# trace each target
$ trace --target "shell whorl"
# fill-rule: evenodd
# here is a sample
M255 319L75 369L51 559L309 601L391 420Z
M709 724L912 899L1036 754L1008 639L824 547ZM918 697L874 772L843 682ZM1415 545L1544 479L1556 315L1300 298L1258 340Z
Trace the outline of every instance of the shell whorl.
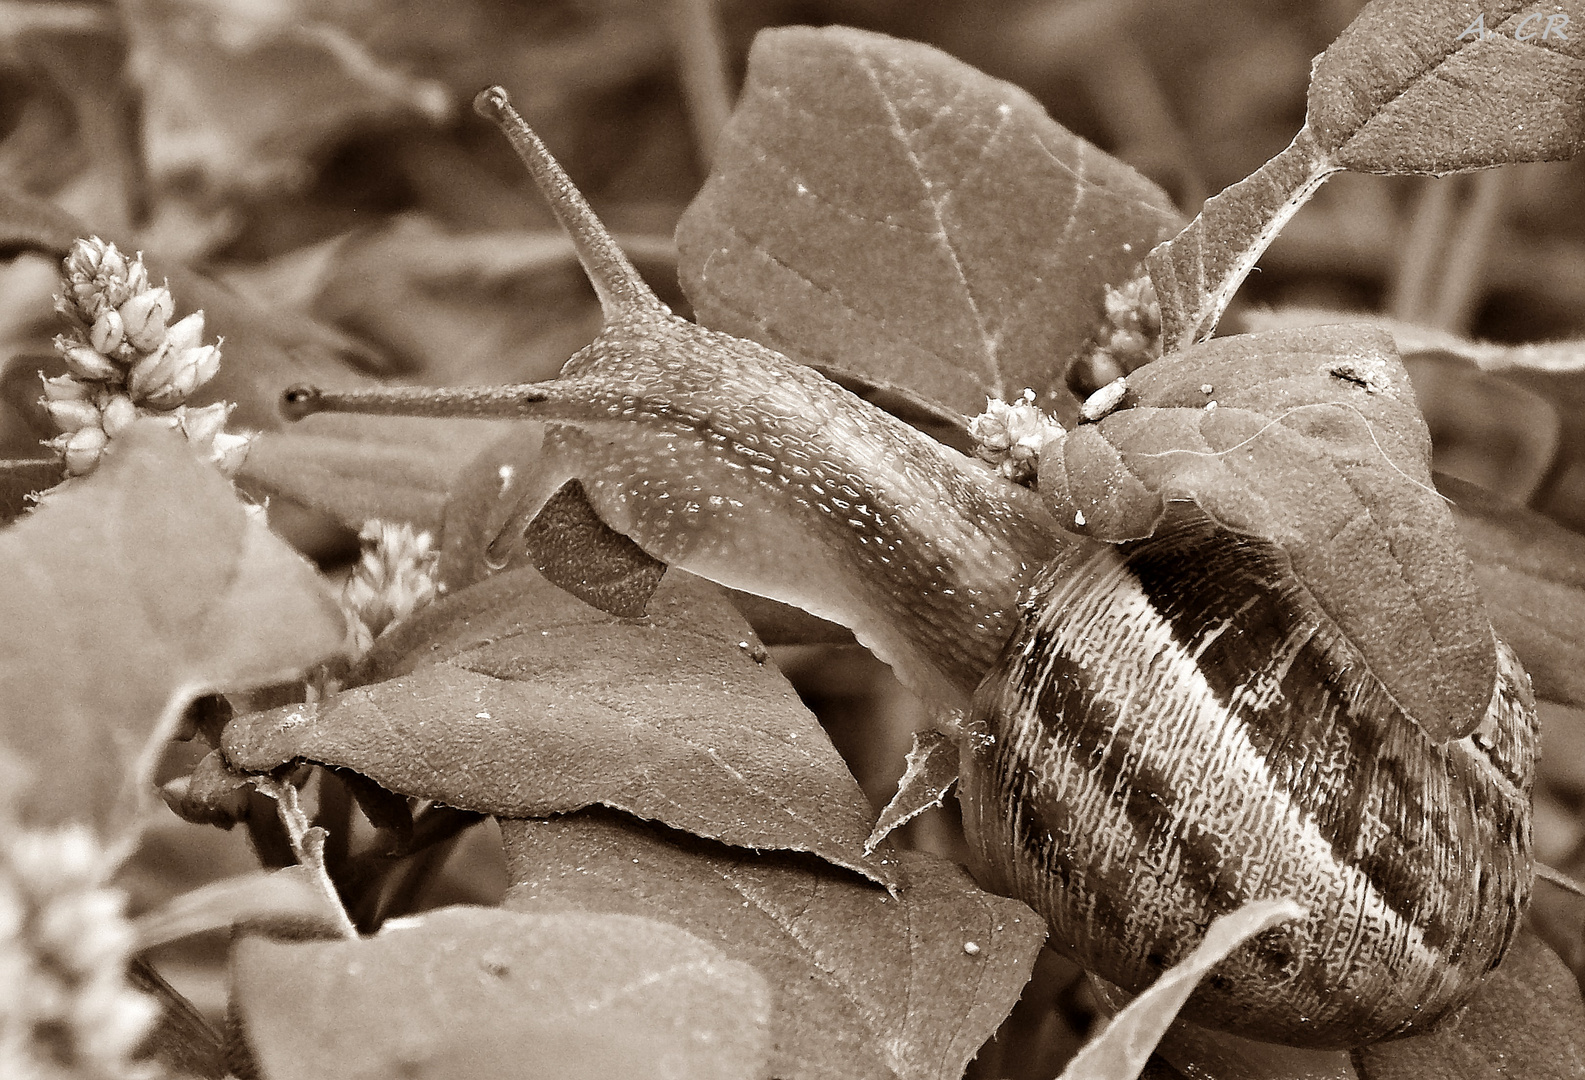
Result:
M962 757L965 827L990 884L1030 902L1050 923L1053 941L1102 978L1139 991L1196 944L1211 919L1252 899L1290 896L1310 909L1308 921L1267 933L1220 965L1183 1010L1187 1019L1252 1037L1318 1047L1345 1047L1425 1030L1462 1003L1511 942L1532 883L1529 794L1537 734L1527 676L1502 644L1498 690L1480 728L1466 738L1438 744L1400 710L1294 578L1283 554L1271 544L1227 533L1195 511L1179 510L1152 538L1102 550L1078 568L1056 566L1036 583L1019 631L977 694Z

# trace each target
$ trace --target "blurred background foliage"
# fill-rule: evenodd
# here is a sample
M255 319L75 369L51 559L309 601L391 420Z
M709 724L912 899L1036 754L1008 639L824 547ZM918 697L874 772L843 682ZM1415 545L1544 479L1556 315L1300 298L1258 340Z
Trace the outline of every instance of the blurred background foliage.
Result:
M669 304L687 311L675 281L674 224L707 173L709 139L723 117L717 61L735 87L754 33L765 25L845 23L927 42L1033 92L1060 122L1156 179L1191 216L1203 199L1245 176L1286 145L1302 122L1310 62L1359 11L1358 0L638 0L122 0L118 3L0 1L0 186L52 199L98 231L221 279L287 321L309 313L363 343L385 373L436 384L515 382L548 378L600 325L593 294L507 144L467 107L478 88L501 82ZM1585 323L1585 161L1513 167L1446 179L1344 175L1330 182L1269 249L1226 326L1231 330L1258 308L1323 308L1378 314L1500 344L1581 338ZM1501 375L1430 347L1410 363L1437 444L1438 466L1585 529L1585 388L1578 359ZM878 807L889 797L920 712L882 666L853 646L792 646L777 655ZM0 456L33 456L43 435L32 375L54 332L52 260L27 255L0 265ZM1049 1075L1080 1040L1091 1009L1072 965L1046 956L1021 1006L975 1068L985 1075ZM1542 860L1585 878L1585 716L1548 705L1535 829ZM171 820L141 857L135 892L139 908L252 862L242 837ZM505 886L496 843L486 826L453 859L428 902L493 902ZM223 1009L223 939L190 942L157 958L160 968L206 1010ZM1534 919L1576 974L1585 976L1585 904L1542 886ZM950 854L957 844L949 814L914 823L911 842ZM299 541L322 558L350 550L347 535L297 522Z

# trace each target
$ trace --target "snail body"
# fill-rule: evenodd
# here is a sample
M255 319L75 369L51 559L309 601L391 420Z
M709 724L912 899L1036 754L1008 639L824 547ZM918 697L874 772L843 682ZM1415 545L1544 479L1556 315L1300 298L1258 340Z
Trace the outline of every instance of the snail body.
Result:
M577 475L600 517L657 559L844 623L936 707L960 741L964 822L984 885L1027 901L1049 923L1053 943L1105 979L1137 991L1194 946L1212 919L1248 900L1288 895L1309 908L1306 922L1277 928L1237 951L1195 992L1184 1015L1210 1026L1293 1045L1352 1046L1424 1029L1464 1001L1512 940L1532 882L1528 796L1535 743L1534 710L1524 673L1501 644L1496 690L1473 734L1440 741L1411 719L1304 587L1278 545L1226 529L1188 505L1175 505L1150 536L1114 545L1064 531L1045 502L774 351L676 319L655 299L548 154L494 90L478 106L503 124L567 227L606 307L607 328L550 383L482 389L289 390L288 410L527 418L548 424L541 479L515 492L504 530L526 521L568 475ZM949 714L973 703L965 726Z

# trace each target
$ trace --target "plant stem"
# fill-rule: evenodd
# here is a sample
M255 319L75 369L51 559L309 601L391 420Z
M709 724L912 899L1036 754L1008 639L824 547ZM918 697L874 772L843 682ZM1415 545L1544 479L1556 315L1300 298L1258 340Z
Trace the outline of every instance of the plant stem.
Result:
M310 824L300 805L297 788L289 782L266 775L252 779L258 790L276 801L278 813L299 864L307 868L316 884L323 893L330 909L337 914L343 936L351 939L358 937L358 931L347 913L335 884L327 872L324 859L326 831Z
M1435 327L1457 333L1467 333L1482 295L1486 277L1487 255L1494 236L1502 223L1509 173L1502 169L1491 169L1478 174L1472 180L1473 196L1453 234L1444 264L1445 270L1430 320Z
M669 22L678 63L679 74L695 139L696 151L703 171L708 175L713 164L715 148L721 132L731 115L733 95L727 72L716 0L671 0Z
M1387 310L1391 317L1410 322L1424 322L1431 308L1436 279L1453 215L1457 178L1428 178L1423 182L1390 290Z

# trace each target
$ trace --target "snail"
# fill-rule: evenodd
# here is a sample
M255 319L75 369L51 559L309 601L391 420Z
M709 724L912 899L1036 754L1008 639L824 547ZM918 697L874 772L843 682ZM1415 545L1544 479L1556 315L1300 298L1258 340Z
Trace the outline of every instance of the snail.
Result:
M509 387L287 392L283 408L294 417L320 411L537 419L547 424L540 478L518 498L508 531L575 475L600 519L656 558L719 583L783 601L847 626L943 715L960 748L960 801L982 884L1026 901L1048 922L1052 942L1106 981L1136 992L1194 947L1212 918L1254 898L1293 897L1309 912L1238 949L1189 998L1185 1018L1233 1033L1305 1047L1349 1047L1430 1029L1464 1003L1513 940L1533 880L1528 797L1537 736L1527 676L1475 606L1459 616L1477 621L1472 680L1426 678L1426 660L1364 650L1306 584L1284 545L1229 526L1188 499L1165 499L1149 531L1117 543L1080 534L1066 496L1021 488L770 349L678 319L654 296L499 88L488 89L475 106L504 129L570 235L605 310L606 328L550 382Z

